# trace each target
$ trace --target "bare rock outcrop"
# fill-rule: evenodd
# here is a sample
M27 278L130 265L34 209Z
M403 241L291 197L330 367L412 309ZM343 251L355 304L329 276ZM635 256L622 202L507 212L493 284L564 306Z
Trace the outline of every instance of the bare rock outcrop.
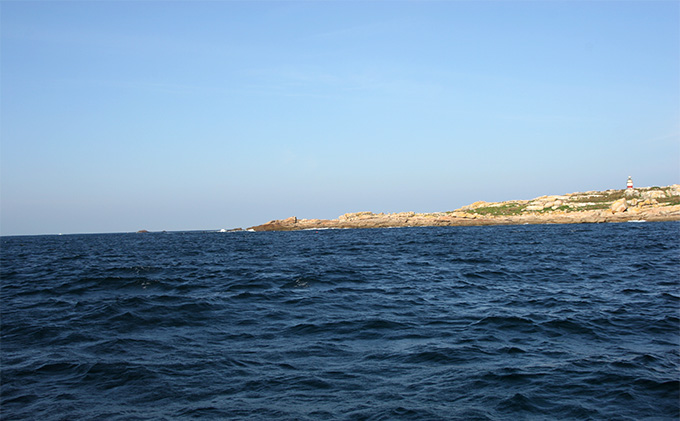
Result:
M648 190L650 191L642 192L640 197L644 200L647 199L654 199L663 198L667 197L667 193L661 190Z
M344 214L333 220L315 219L300 219L293 217L281 220L274 220L262 225L249 228L255 231L284 231L309 229L352 228L411 227L422 226L454 226L516 224L579 223L622 222L630 220L646 220L651 221L680 220L680 184L671 186L617 190L591 191L561 195L542 196L531 200L519 200L500 202L478 201L453 211L428 213L403 212L397 213L375 213L366 211Z
M621 199L614 201L610 207L612 214L614 214L626 211L628 207L627 202L625 198L621 198Z

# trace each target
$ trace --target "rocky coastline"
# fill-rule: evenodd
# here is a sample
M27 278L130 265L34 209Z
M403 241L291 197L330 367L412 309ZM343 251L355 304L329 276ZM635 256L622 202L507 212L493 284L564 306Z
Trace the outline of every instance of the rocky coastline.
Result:
M361 212L344 214L333 220L319 219L299 219L293 216L283 220L273 220L264 224L247 228L253 231L283 231L323 229L452 226L535 224L593 223L638 221L659 221L680 220L680 185L661 187L633 188L617 190L591 191L558 195L541 196L531 200L516 200L500 202L476 202L452 211L428 213L405 212L397 213L383 213Z

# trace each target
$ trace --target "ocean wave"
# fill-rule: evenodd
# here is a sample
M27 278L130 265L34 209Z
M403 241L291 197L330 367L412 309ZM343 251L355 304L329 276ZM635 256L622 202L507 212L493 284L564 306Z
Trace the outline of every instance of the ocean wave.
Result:
M146 236L126 235L3 238L0 298L2 377L0 399L3 419L177 419L190 418L237 419L580 419L679 419L680 325L678 283L680 268L679 222L580 226L464 227L304 232L230 236L196 232Z

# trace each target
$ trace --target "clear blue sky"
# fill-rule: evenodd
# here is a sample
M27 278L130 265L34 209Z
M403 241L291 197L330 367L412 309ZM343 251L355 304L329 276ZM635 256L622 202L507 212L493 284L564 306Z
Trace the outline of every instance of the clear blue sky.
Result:
M675 1L481 1L345 1L327 2L149 1L77 2L4 1L0 3L1 157L0 234L25 234L210 229L245 227L294 215L300 218L334 218L346 212L448 211L478 200L497 201L597 189L624 188L628 174L641 186L680 183L680 3Z

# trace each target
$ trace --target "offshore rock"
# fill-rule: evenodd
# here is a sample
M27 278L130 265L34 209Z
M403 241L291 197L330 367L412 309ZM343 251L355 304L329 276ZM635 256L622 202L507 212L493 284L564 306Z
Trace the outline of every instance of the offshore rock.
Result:
M633 220L661 221L680 220L680 184L666 187L660 187L597 191L559 195L543 196L530 200L519 200L500 202L491 202L479 201L452 211L428 213L405 212L395 213L375 213L366 211L344 214L333 220L319 219L300 219L293 217L281 220L275 220L248 229L255 231L284 231L314 229L373 228L398 227L453 226L529 224L579 223L623 222ZM633 196L646 198L626 200L627 194L633 189Z

